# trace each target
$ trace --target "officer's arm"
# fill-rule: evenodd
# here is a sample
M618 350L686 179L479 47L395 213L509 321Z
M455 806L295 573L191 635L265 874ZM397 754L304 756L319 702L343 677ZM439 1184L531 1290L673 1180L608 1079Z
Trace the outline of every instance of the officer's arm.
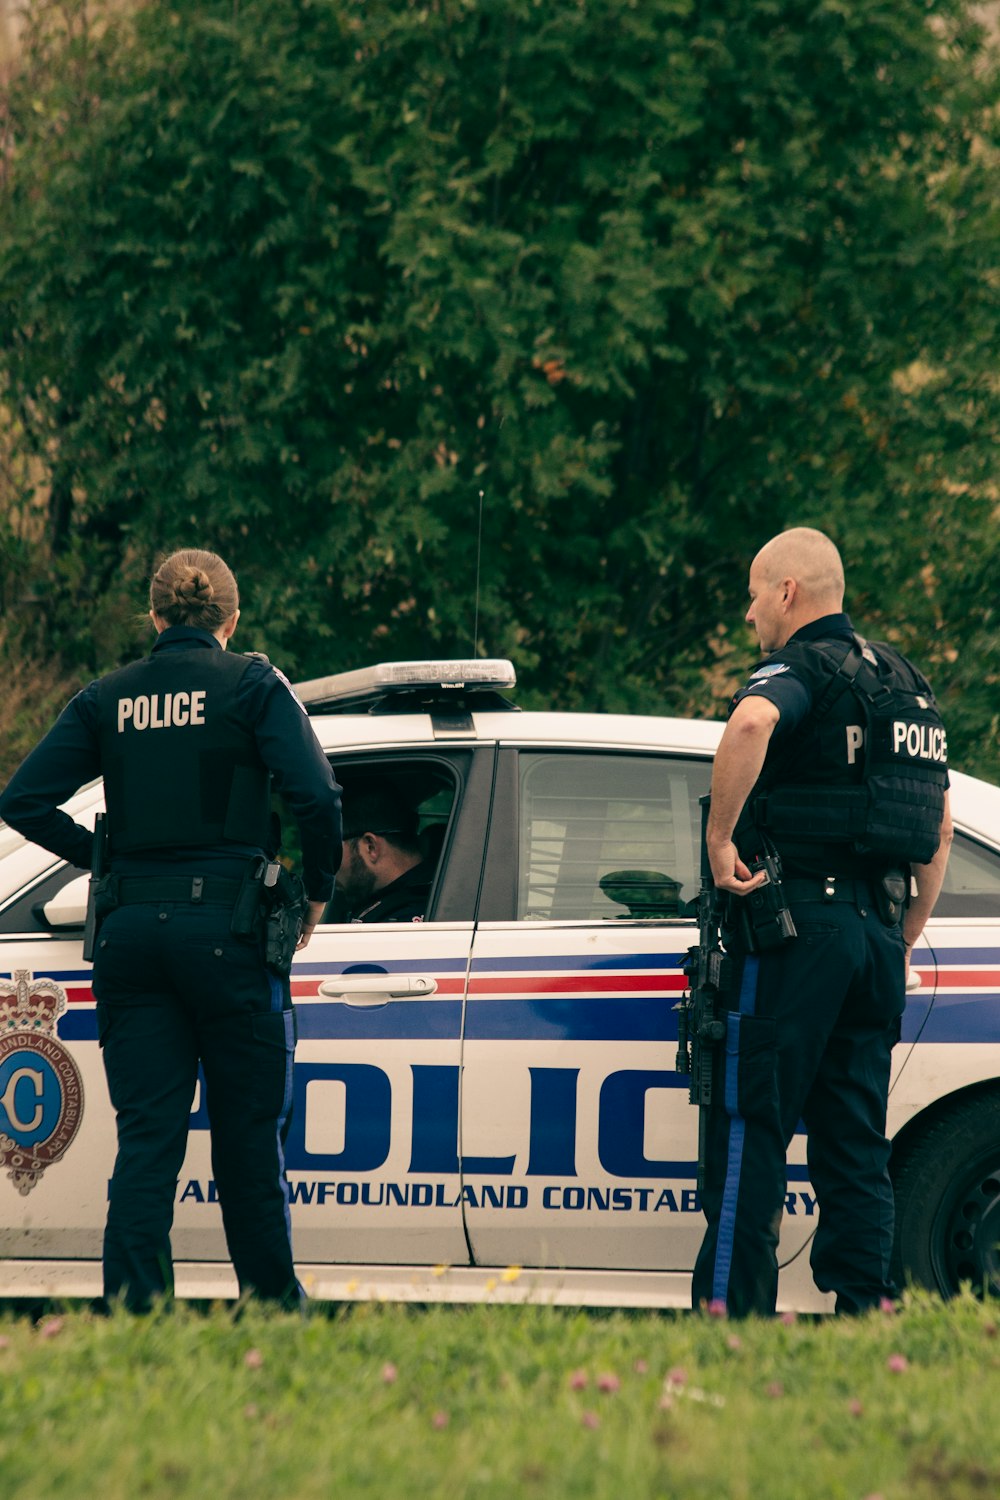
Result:
M93 833L77 823L58 806L85 784L99 776L101 770L93 683L73 698L53 727L19 767L0 799L0 817L25 837L81 869L90 867Z
M769 743L780 716L777 705L762 697L747 696L737 704L728 722L716 755L711 786L711 804L707 830L708 855L716 887L742 896L757 888L766 878L764 873L751 877L733 842L733 832L747 798L761 772Z
M340 789L308 718L286 679L268 664L248 669L244 678L257 746L273 777L274 785L296 820L300 834L304 883L310 906L308 927L313 927L333 893L334 878L342 857Z
M912 870L916 891L907 910L904 923L904 938L908 963L911 951L920 936L937 900L943 881L954 833L948 792L946 791L939 847L933 859L927 865L913 865Z

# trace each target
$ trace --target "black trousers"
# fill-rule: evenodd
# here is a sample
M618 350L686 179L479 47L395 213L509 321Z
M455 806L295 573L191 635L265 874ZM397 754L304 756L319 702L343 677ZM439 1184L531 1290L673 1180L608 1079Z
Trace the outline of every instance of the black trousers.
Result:
M727 1020L724 1069L718 1066L708 1133L703 1206L708 1223L693 1277L693 1306L721 1301L732 1316L774 1313L777 1291L777 1245L786 1185L786 1149L800 1119L808 1132L807 1162L820 1213L810 1260L818 1289L836 1293L838 1312L858 1312L895 1293L889 1269L893 1235L893 1203L885 1125L892 1047L899 1038L905 995L902 929L884 925L861 887L856 902L800 901L791 905L799 936L755 957L735 950L736 983Z
M283 1151L291 1111L294 1022L287 982L268 973L257 943L230 935L231 909L220 905L145 903L118 908L104 922L95 956L94 981L100 1039L111 1100L116 1112L118 1140L104 1243L105 1298L121 1297L132 1310L146 1310L154 1297L172 1290L170 1234L177 1183L183 1162L199 1061L204 1069L214 1172L227 1242L241 1290L292 1307L302 1298L292 1262L288 1192Z

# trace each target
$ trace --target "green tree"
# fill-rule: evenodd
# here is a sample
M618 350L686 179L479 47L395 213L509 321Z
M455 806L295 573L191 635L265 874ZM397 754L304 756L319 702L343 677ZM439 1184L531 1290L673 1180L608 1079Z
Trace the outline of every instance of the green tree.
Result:
M855 615L871 635L889 633L925 665L946 699L961 762L997 772L997 435L997 71L963 0L902 7L887 0L454 0L186 0L147 7L101 31L36 0L26 68L10 93L12 136L0 209L0 362L13 444L47 469L45 625L72 671L97 671L134 649L129 620L155 551L187 542L215 545L239 569L255 643L304 676L376 659L473 649L477 524L484 525L477 650L515 657L528 703L717 713L753 654L739 623L749 556L773 532L795 522L824 525L844 548Z

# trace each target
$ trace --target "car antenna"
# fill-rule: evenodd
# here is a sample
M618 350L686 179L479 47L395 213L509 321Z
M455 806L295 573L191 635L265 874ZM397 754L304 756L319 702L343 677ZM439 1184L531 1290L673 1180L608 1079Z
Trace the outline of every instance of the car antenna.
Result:
M472 641L471 654L474 658L477 653L478 624L480 593L480 575L484 501L484 491L479 489L479 498L478 530L476 560L474 627Z

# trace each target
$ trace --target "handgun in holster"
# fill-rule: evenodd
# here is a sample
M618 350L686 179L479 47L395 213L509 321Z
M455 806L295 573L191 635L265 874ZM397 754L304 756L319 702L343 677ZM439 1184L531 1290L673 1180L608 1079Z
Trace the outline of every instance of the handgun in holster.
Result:
M304 908L304 893L301 881L278 861L258 857L247 867L233 913L230 930L237 936L252 936L262 931L264 958L269 970L279 977L288 975L302 929Z
M301 880L278 861L270 861L265 868L263 880L266 916L265 925L265 964L276 975L284 978L289 972L303 927L305 905L304 890Z
M96 815L92 847L91 878L89 883L83 942L83 959L92 963L101 926L104 920L117 905L115 879L110 872L110 844L106 812Z
M258 856L246 866L232 915L230 929L233 935L241 937L253 937L259 933L263 915L263 876L267 861Z
M675 1069L689 1079L689 1101L699 1109L697 1184L700 1191L704 1186L707 1145L707 1130L716 1084L716 1065L721 1044L726 1032L725 1014L732 985L732 961L722 948L720 937L720 903L708 860L706 834L710 798L701 798L702 824L701 885L697 901L698 943L690 948L682 966L687 979L687 987L683 999L675 1008L678 1013L678 1046Z
M763 884L746 896L734 896L729 903L730 913L742 918L742 933L746 949L753 954L777 947L798 935L784 891L780 855L767 841L766 851L747 861L747 866L752 877L762 871L768 876Z

